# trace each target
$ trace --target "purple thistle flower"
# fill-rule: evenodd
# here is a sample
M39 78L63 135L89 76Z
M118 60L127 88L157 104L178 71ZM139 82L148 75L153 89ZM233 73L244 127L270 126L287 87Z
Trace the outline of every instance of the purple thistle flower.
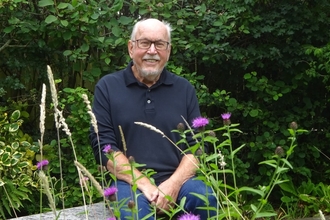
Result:
M210 121L206 118L202 117L198 117L194 119L192 123L192 127L197 128L202 128L206 126L209 122Z
M223 120L223 124L226 125L230 125L231 123L230 119L231 115L232 114L228 112L228 113L221 114L221 116Z
M110 187L104 190L104 196L107 197L108 197L115 194L118 190L116 187L112 186L113 187Z
M107 218L107 220L116 220L116 218L114 217L109 217L111 218Z
M110 153L111 149L111 145L109 144L105 146L103 150L104 153Z
M228 113L221 114L222 119L225 120L229 120L231 116L231 113L228 112Z
M178 220L200 220L200 216L199 215L195 215L190 213L190 214L188 213L186 214L184 214L179 217Z
M47 160L41 160L41 161L37 163L37 168L38 170L42 170L44 166L45 168L49 163L49 161Z

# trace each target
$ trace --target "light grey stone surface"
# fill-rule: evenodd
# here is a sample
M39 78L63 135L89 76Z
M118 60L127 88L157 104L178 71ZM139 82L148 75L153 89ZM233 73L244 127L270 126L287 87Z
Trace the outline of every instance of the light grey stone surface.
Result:
M60 209L57 213L57 214L61 213L59 219L62 220L66 219L67 220L83 220L87 219L94 220L105 220L110 217L110 213L109 209L105 206L103 202L99 203L98 203L91 205L87 205L86 207L88 215L86 217L85 207L83 206L65 209L64 211ZM48 212L46 213L38 214L16 218L12 218L12 220L52 220L56 219L53 213L54 212Z
M91 205L87 205L86 207L88 215L86 217L85 207L83 206L65 209L64 211L60 210L59 210L57 214L60 213L60 215L59 220L92 220L106 220L110 217L110 212L103 202L102 202ZM55 220L54 214L51 212L47 212L47 213L31 215L29 216L25 216L17 218L13 218L10 220ZM298 220L321 220L321 218L319 217L309 217L311 218L307 218L297 219ZM330 216L325 216L326 220L330 220Z

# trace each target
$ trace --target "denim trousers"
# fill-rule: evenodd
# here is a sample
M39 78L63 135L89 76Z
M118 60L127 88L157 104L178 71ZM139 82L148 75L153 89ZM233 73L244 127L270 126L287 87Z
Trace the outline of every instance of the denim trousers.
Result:
M205 185L204 181L194 179L194 177L186 181L182 186L179 192L178 197L176 203L179 204L182 198L186 197L186 201L184 207L185 211L192 214L199 215L201 220L206 220L210 217L216 216L216 211L214 211L217 205L217 200L214 195L211 188ZM129 184L123 181L118 180L116 183L117 190L118 188L117 197L118 201L126 201L124 206L120 210L121 220L132 219L132 212L128 209L127 204L129 200L134 200L133 195L134 195ZM155 220L154 216L143 218L152 212L150 205L150 203L144 195L137 188L136 192L137 196L138 218L139 219ZM198 194L205 196L208 195L208 200L209 204L208 207L215 207L211 210L198 209L198 207L205 207L206 205L204 201L196 196L191 194L192 192ZM110 184L115 186L115 183Z

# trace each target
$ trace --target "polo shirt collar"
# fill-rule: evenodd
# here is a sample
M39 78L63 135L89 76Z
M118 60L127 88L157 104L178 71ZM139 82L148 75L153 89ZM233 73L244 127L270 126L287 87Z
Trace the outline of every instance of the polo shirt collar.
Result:
M134 75L132 71L133 62L131 61L123 72L126 86L128 86L130 85L138 82ZM164 68L161 74L159 79L156 84L158 85L163 84L168 85L172 85L174 82L174 80L169 71L166 70L166 68Z

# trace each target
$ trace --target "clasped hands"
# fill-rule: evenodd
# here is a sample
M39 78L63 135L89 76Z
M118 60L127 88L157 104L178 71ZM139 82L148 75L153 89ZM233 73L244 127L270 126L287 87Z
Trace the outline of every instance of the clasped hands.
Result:
M163 211L169 211L172 206L173 206L177 199L180 188L180 186L176 185L171 181L167 180L163 182L157 187L153 185L143 192L149 201L157 207L157 213L160 214L165 212Z

